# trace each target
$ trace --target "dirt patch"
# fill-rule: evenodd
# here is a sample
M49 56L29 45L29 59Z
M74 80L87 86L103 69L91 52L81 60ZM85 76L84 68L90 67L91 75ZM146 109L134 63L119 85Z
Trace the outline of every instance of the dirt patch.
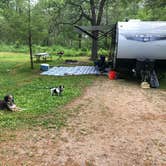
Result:
M39 129L20 131L16 131L12 133L7 133L0 137L5 139L0 141L0 164L17 165L44 165L67 166L102 166L141 165L166 166L166 91L162 91L157 89L142 89L137 85L121 80L111 81L103 77L99 77L95 83L84 92L84 95L68 105L64 108L66 111L71 110L73 113L69 119L66 127L58 132L52 129L47 130Z

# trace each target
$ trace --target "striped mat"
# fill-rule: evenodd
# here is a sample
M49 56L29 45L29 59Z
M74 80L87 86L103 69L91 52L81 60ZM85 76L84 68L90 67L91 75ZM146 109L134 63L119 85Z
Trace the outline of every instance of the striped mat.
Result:
M59 76L74 75L85 75L92 74L97 75L95 74L100 74L100 72L95 68L97 67L91 66L77 66L73 67L55 67L51 68L47 71L42 72L41 75L48 75Z

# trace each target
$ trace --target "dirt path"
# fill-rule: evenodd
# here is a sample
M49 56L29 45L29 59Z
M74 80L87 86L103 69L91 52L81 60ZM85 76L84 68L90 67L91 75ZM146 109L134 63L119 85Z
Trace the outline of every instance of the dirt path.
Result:
M55 132L53 129L43 131L42 129L38 129L29 131L22 131L14 133L14 139L0 142L0 164L17 165L25 165L74 166L138 166L142 165L149 166L166 166L166 91L164 91L153 89L143 90L137 85L123 81L124 80L111 81L106 78L99 77L97 81L91 87L87 88L83 96L66 106L64 109L69 110L69 109L73 110L73 116L69 117L68 125L59 132Z

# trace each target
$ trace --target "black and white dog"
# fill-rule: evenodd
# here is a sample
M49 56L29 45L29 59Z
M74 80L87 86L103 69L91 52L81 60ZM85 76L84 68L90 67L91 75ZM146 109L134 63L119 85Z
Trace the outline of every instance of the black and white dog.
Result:
M50 90L52 96L56 95L60 96L61 94L64 90L64 86L62 85L60 85L60 86L52 88Z
M14 97L11 95L6 95L4 98L4 100L0 100L0 109L2 110L6 109L10 111L15 111L16 109L16 105L14 103Z

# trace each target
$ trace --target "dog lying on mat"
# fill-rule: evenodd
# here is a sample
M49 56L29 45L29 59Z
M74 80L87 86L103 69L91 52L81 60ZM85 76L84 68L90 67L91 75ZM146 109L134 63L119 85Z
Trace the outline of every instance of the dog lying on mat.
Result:
M55 95L60 96L64 90L64 86L63 85L59 85L61 86L55 87L50 89L51 95L54 96Z
M6 110L14 112L17 111L21 111L21 109L17 107L15 103L14 102L14 97L11 95L6 95L4 98L4 100L0 100L0 109L2 110Z

